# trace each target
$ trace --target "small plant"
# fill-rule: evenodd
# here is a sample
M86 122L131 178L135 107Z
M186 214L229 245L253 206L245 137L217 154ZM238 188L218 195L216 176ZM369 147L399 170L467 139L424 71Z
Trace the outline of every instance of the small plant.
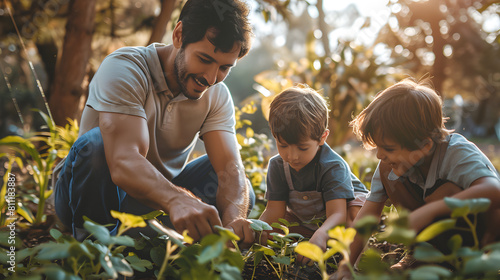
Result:
M259 244L254 244L245 256L245 261L253 257L253 261L254 267L253 274L255 274L255 269L264 258L269 263L277 276L281 279L286 266L287 267L294 261L294 249L297 243L291 243L295 240L301 240L305 237L297 233L290 233L289 227L295 226L299 223L290 223L284 219L279 219L279 223L273 223L271 226L265 222L260 220L252 220L251 228L259 234L259 240L261 240L263 230L272 230L273 228L281 230L283 234L276 232L270 232L271 240L266 240L269 247L266 247Z
M349 263L349 256L350 252L349 247L353 240L357 230L350 228L346 229L344 226L338 226L329 230L328 234L331 239L327 241L328 248L325 253L319 246L308 241L304 241L298 244L294 251L318 263L323 280L327 280L329 276L327 272L327 260L335 254L338 253L342 254L345 262ZM351 270L353 272L352 267Z

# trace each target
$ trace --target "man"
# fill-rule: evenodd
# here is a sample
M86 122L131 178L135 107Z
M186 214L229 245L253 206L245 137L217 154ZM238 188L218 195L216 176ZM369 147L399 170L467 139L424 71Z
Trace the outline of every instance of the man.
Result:
M215 225L231 228L246 243L253 243L253 233L246 218L252 192L247 182L237 146L233 103L228 89L222 82L236 62L248 52L251 44L251 28L247 19L248 7L238 0L189 0L184 6L172 36L172 45L153 44L147 47L122 48L109 55L102 63L89 86L89 97L82 116L80 136L64 163L55 189L56 211L63 223L72 228L75 236L82 234L83 215L101 224L118 223L110 215L110 209L141 215L159 208L169 214L170 221L177 231L187 230L195 240L213 232ZM207 155L186 164L198 136L204 141Z

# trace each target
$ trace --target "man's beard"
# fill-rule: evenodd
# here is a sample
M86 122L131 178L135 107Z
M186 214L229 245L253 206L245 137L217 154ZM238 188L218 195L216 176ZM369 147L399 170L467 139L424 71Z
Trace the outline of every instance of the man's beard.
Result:
M187 88L187 84L190 78L197 78L202 84L207 85L207 90L209 86L207 81L203 78L198 78L193 74L187 74L184 49L182 47L177 54L175 58L174 65L174 71L176 76L176 80L180 88L181 93L189 99L196 100L200 99L203 93L195 96L190 94Z

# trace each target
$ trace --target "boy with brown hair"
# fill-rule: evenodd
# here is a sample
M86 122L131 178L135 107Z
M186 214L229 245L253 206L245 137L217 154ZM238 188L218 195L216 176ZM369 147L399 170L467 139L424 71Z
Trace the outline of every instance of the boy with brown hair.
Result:
M300 227L291 227L290 231L300 233L306 237L310 237L310 242L315 244L326 250L326 243L328 239L327 231L337 225L344 224L351 225L357 213L365 201L367 190L361 182L351 172L347 163L325 143L328 133L328 107L322 96L308 86L291 87L279 94L273 101L270 108L269 122L272 133L276 141L279 154L270 159L268 168L266 197L268 201L267 206L259 219L269 223L277 222L280 217L292 222L300 222ZM325 219L320 227L309 222L317 217Z
M445 128L445 119L442 113L442 100L434 90L423 82L416 82L406 79L380 92L370 104L351 122L354 132L362 141L365 148L370 149L377 148L377 158L381 160L372 178L371 191L355 222L369 215L380 217L386 200L390 199L394 204L407 208L412 211L409 217L410 227L418 232L436 220L450 215L451 211L446 205L443 199L448 196L461 199L480 198L488 198L492 202L487 214L489 222L500 221L500 182L498 174L489 160L476 146L461 135L453 133ZM351 246L351 265L356 262L365 244L357 235ZM493 241L498 235L498 231L493 226L487 228L482 240L483 244ZM345 265L340 268L337 279L350 275Z

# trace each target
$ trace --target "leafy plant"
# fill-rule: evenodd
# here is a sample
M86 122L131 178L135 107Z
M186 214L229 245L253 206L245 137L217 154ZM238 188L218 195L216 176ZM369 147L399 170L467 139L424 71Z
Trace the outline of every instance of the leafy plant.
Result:
M489 209L490 199L483 198L462 200L453 198L444 198L445 203L452 211L450 218L438 221L428 226L417 235L408 228L408 212L399 210L399 215L391 214L386 220L386 226L383 232L375 236L379 240L385 240L396 244L403 243L408 248L413 248L413 258L425 264L415 269L410 269L397 273L388 271L388 265L381 261L381 253L371 247L363 256L360 262L361 275L357 275L356 278L363 279L390 277L416 279L489 279L497 278L500 267L500 242L494 243L480 249L477 231L477 220L479 214ZM451 230L454 234L443 242L436 242L436 237ZM472 237L472 246L465 245L462 233L469 233ZM374 221L367 224L372 224L371 229L368 225L364 230L365 235L374 229ZM461 224L459 220L465 221L465 227ZM433 242L439 249L427 242ZM443 249L449 253L443 253Z
M304 241L298 244L294 251L318 263L322 275L322 279L325 280L329 279L329 276L327 272L327 260L335 254L340 252L343 256L345 262L349 263L349 256L350 252L349 247L353 240L356 233L356 230L352 228L347 229L343 226L338 226L334 228L329 230L328 234L331 239L326 242L329 247L325 252L318 246L308 241Z
M7 146L15 153L10 155L4 154L0 155L9 157L9 163L13 159L21 168L23 161L27 162L27 166L32 174L38 190L38 195L30 200L37 204L37 211L35 216L22 202L18 201L16 212L23 217L30 223L37 224L44 222L46 217L44 212L46 199L52 194L53 190L49 189L49 182L58 157L61 158L67 155L78 134L78 125L76 121L72 121L64 128L55 126L48 116L42 112L39 112L46 122L49 129L49 133L38 133L33 136L25 138L18 136L8 136L0 139L0 146ZM44 146L38 147L37 143L45 143Z
M259 233L259 240L261 240L263 230L272 230L273 228L281 230L283 234L276 232L271 232L272 239L267 241L268 248L259 244L254 244L245 257L245 261L253 257L254 269L254 273L258 264L264 259L269 263L278 277L281 278L286 267L287 267L293 262L294 256L294 250L296 243L291 243L295 240L299 241L305 238L301 234L295 233L290 233L290 227L299 225L296 223L290 223L284 219L279 219L279 223L273 223L271 226L264 221L256 220L251 220L252 222L251 226L253 230Z
M122 253L128 248L135 247L135 242L131 237L123 235L130 228L147 226L141 217L129 214L112 211L112 215L120 220L121 224L117 236L111 236L109 231L105 226L99 225L89 220L85 220L84 227L96 241L88 239L81 242L70 236L64 235L54 228L49 232L56 242L43 243L35 247L22 249L16 252L16 266L14 275L10 275L11 279L19 278L28 275L32 278L36 278L44 275L49 279L75 279L98 278L117 279L119 275L128 277L133 275L133 269L140 270L153 267L149 261L139 259L133 255L126 257ZM0 261L5 264L5 259ZM4 272L4 277L9 272Z

